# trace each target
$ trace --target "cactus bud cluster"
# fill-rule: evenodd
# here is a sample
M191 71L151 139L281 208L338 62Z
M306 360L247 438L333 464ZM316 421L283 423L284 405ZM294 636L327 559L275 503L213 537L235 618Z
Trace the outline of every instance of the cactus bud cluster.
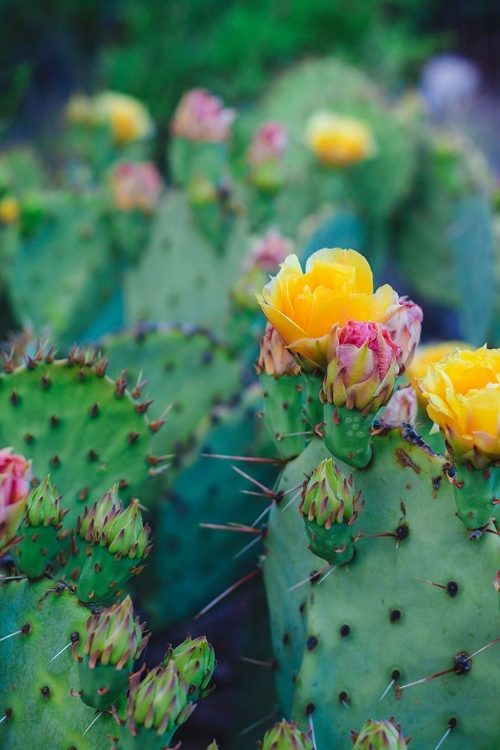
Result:
M304 519L311 552L333 564L342 564L349 561L354 553L351 527L356 520L363 503L359 503L361 492L354 493L352 474L347 479L331 458L323 460L314 470L308 479L304 482L299 510Z
M194 639L189 636L175 648L169 647L162 664L164 668L172 659L184 681L189 685L191 700L195 701L205 696L212 691L208 687L216 666L216 662L214 649L204 636Z
M73 647L73 653L78 662L82 699L85 703L101 710L110 706L126 688L130 668L146 646L149 636L144 637L143 632L146 624L139 625L138 618L133 619L133 608L131 599L128 595L122 602L117 602L109 608L89 617L86 623L84 636Z
M258 743L260 750L314 750L313 743L309 736L300 731L296 723L283 720L277 723L267 731L262 742Z
M369 719L362 728L360 733L355 732L351 732L351 737L353 744L353 750L406 750L408 746L402 733L400 725L394 726L394 719L388 720L376 721Z

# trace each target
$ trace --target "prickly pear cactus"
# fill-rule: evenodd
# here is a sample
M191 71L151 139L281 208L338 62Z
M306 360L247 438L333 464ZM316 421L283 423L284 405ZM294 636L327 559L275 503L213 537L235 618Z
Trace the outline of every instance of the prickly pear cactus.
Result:
M499 691L500 648L497 644L487 653L471 656L498 637L498 601L491 580L498 563L498 540L494 526L478 540L473 540L456 516L452 489L443 472L444 460L427 449L410 429L398 427L374 438L374 458L369 470L355 473L355 486L366 501L359 518L360 533L354 558L347 566L334 569L309 551L304 523L295 504L274 506L269 521L264 572L270 607L279 694L285 712L305 727L311 714L318 745L348 747L349 732L372 714L395 717L420 746L434 749L452 717L457 723L448 742L450 748L486 750L499 740L495 713L485 699L484 684L488 684L492 696ZM320 440L314 439L304 453L285 468L280 485L281 492L301 484L304 475L330 454ZM352 470L342 467L347 476Z
M65 525L73 524L86 502L93 502L113 484L117 482L124 499L141 495L140 488L148 478L148 472L159 465L150 449L151 438L159 425L156 421L149 422L145 414L148 404L140 398L141 388L140 383L131 394L127 389L126 375L122 373L114 382L106 374L107 360L92 353L73 349L65 359L55 360L51 351L40 350L22 366L16 368L10 358L6 361L0 384L0 399L2 403L2 416L0 420L0 443L12 447L18 452L32 459L34 476L41 481L50 471L52 481L64 496L68 513L64 520Z

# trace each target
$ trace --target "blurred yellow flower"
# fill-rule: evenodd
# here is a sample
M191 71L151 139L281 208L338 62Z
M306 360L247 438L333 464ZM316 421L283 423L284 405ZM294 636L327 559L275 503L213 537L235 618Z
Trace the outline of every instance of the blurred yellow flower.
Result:
M319 111L312 115L306 127L306 142L321 163L331 167L346 167L373 156L376 151L376 145L370 129L363 121L326 111Z
M427 402L417 384L417 380L424 376L430 364L437 362L447 355L459 350L472 350L474 347L465 342L457 340L451 340L433 344L423 345L418 347L412 361L405 371L411 384L415 388L420 405L425 406Z
M20 216L20 208L18 200L11 196L7 196L0 200L0 223L9 224L17 222Z
M100 120L96 108L94 98L81 93L77 93L70 98L65 110L65 116L68 122L74 125L80 125L86 127L93 127L99 124Z
M152 134L154 127L153 121L144 105L135 98L119 93L110 91L102 93L95 97L95 107L103 122L109 123L116 144L122 146L134 141L142 139Z
M311 255L306 264L305 274L296 255L289 255L281 265L279 273L268 283L257 297L266 317L275 328L291 352L306 360L309 366L326 368L328 344L333 326L343 325L349 320L385 323L399 309L398 294L387 284L373 291L373 278L370 266L365 258L354 250L337 248L333 249L324 248Z
M470 460L474 466L479 467L490 461L500 459L500 349L488 349L484 346L476 351L456 351L437 362L430 364L423 378L419 380L419 386L427 402L427 410L430 418L439 426L453 456L460 462Z

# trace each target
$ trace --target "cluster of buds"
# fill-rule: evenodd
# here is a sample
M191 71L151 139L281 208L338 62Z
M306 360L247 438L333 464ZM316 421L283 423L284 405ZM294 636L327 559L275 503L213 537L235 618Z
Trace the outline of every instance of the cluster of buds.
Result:
M12 448L2 448L0 452L0 552L9 548L16 539L16 532L26 509L26 504L30 489L30 482L32 475L31 463L24 456L12 453Z
M111 174L111 188L114 205L120 210L125 212L138 211L148 214L152 213L160 197L163 187L160 175L155 165L151 162L122 162L115 167Z
M266 732L262 742L258 742L258 747L262 750L314 750L314 746L310 737L299 729L296 723L283 720L277 723Z
M78 94L71 98L66 108L66 118L69 123L86 128L106 126L110 129L115 145L122 147L134 142L151 136L154 131L154 124L149 113L142 103L133 97L118 92L106 91L92 97L82 94Z
M63 510L55 486L51 485L49 475L28 495L26 503L26 515L21 528L24 535L20 542L16 544L13 551L16 561L17 567L30 578L38 578L44 574L46 566L60 549L62 522L69 509Z
M229 139L231 126L235 116L234 110L225 108L222 101L217 97L212 95L206 90L202 88L197 88L185 93L181 99L174 113L170 128L172 135L191 141L200 142L223 143Z
M342 564L351 560L354 553L352 528L364 504L360 499L361 491L355 493L352 474L347 479L332 459L328 458L321 461L310 476L304 481L299 511L304 519L311 550L314 554L333 564Z
M284 181L282 163L287 144L287 132L281 123L273 121L268 121L261 126L255 134L247 152L247 161L250 167L250 182L256 187L264 192L275 192L281 188Z
M208 687L216 667L216 662L214 649L204 636L194 639L189 635L186 639L174 649L170 644L161 666L166 667L169 661L173 660L183 680L189 687L190 700L195 701L208 695L214 689Z
M170 660L165 667L159 665L148 672L146 676L141 681L141 671L132 675L129 682L129 693L126 711L128 718L122 734L125 738L129 733L135 737L139 736L145 743L147 733L152 732L161 737L162 747L168 747L171 739L177 730L189 717L197 705L190 700L189 686L181 677L174 660Z
M136 575L143 568L139 563L148 555L151 548L149 543L150 527L142 521L139 500L133 500L125 510L117 495L117 488L113 487L107 494L90 509L86 508L83 515L77 520L77 542L82 539L86 544L83 564L78 576L77 592L81 601L105 601L112 596L118 596L122 586L132 575Z
M103 711L114 703L127 686L129 670L145 648L150 635L143 636L145 624L139 624L139 617L134 620L132 602L129 595L121 602L117 602L111 607L89 617L85 627L85 635L73 644L73 654L78 663L82 700L89 705Z
M402 733L400 725L395 726L393 717L390 721L385 720L377 721L369 719L365 724L359 733L352 731L351 738L353 745L351 750L407 750L408 745Z

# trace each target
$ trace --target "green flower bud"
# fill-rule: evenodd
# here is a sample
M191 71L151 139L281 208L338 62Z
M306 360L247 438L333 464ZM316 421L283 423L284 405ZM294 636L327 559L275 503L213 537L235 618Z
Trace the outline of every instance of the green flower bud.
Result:
M122 505L116 513L110 515L104 523L100 535L100 544L108 546L110 553L116 556L143 559L148 548L148 540L150 529L148 525L144 525L141 517L139 500L134 499L124 511Z
M139 624L139 618L133 619L133 607L131 597L127 596L123 601L117 602L109 608L102 610L98 615L89 617L86 624L85 638L81 638L75 651L81 656L85 655L90 657L89 666L92 670L99 663L103 665L112 665L119 670L131 667L134 660L136 660L146 645L149 636L143 637L145 623Z
M83 514L78 518L76 528L77 535L83 540L88 542L92 541L112 515L113 515L121 508L121 503L118 493L118 486L115 484L101 499L95 502L93 506L89 509L85 507Z
M111 607L102 611L95 616L89 617L86 623L84 636L73 646L73 653L78 662L82 699L86 704L103 711L114 703L121 693L126 689L130 668L146 646L149 636L143 637L144 623L139 626L139 618L133 619L133 608L131 599L128 595L122 602L117 602Z
M219 750L219 748L215 740L214 739L207 748L206 750Z
M388 721L384 720L380 721L376 721L369 719L362 728L360 733L351 732L351 738L353 743L352 750L407 750L407 744L402 733L400 725L395 726L393 717Z
M267 731L262 742L258 743L261 750L314 750L313 744L310 738L298 729L298 724L283 720L279 723L276 723L272 728Z
M173 659L164 667L159 665L151 670L141 682L141 672L131 675L129 686L129 695L127 707L127 715L129 719L127 730L122 734L142 735L149 730L154 730L162 739L163 746L167 746L180 725L186 721L197 705L190 701L189 688L180 675Z
M80 552L77 562L81 562L81 571L78 565L74 576L78 578L77 593L82 602L105 602L113 596L119 596L123 585L130 577L137 574L143 567L138 563L147 556L151 548L149 542L150 526L143 524L139 508L139 500L133 500L125 510L122 503L116 504L114 487L101 501L97 503L78 520L77 529L79 536L88 542L84 555Z
M349 561L354 553L351 527L356 520L363 503L359 503L361 491L355 494L352 474L347 479L331 458L322 461L304 482L299 510L305 521L311 552L334 564L342 564Z
M214 649L204 636L194 639L189 635L186 639L174 649L169 646L162 666L166 666L170 660L174 660L176 666L184 681L189 685L190 699L196 701L200 697L204 697L212 691L207 689L216 667L216 662Z
M63 518L69 511L69 509L61 510L60 498L56 491L56 487L50 483L50 474L29 494L26 505L26 516L23 526L32 528L43 526L52 526L60 529Z
M61 531L63 518L67 514L69 509L62 510L55 486L51 485L49 476L30 493L26 501L26 516L19 531L24 535L14 548L13 552L17 567L31 579L40 578L44 573L49 562L62 550L63 544Z

